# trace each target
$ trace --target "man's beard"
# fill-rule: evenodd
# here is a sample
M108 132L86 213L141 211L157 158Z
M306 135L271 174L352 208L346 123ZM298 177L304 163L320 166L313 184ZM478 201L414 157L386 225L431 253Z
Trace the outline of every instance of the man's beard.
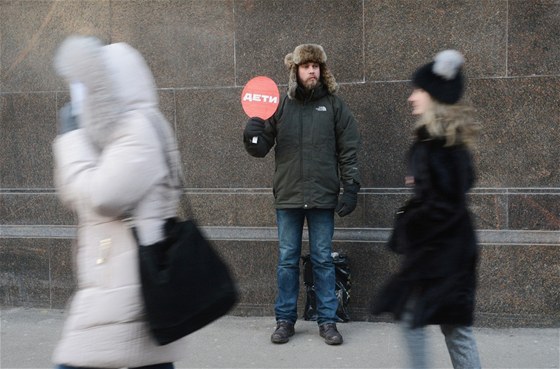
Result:
M317 80L319 79L310 79L303 83L302 84L304 88L304 89L309 91L314 89L317 85L319 81Z

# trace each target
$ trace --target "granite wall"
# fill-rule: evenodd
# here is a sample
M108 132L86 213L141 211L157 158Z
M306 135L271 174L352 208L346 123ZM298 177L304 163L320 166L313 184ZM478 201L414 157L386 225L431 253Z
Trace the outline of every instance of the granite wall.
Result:
M349 217L336 220L335 249L348 255L352 270L351 311L354 319L374 319L367 310L378 287L397 266L399 260L384 249L394 210L410 193L403 185L403 154L411 139L412 120L406 100L410 90L408 79L413 70L444 48L457 48L465 54L468 80L467 99L477 107L484 131L475 154L479 179L470 196L482 250L477 309L477 325L560 326L560 143L560 0L427 0L419 1L397 0L161 0L155 1L99 0L0 0L0 295L0 306L63 307L73 288L71 250L75 218L58 203L53 187L51 143L56 134L56 109L69 99L66 87L52 70L52 56L58 44L70 33L92 34L107 42L128 42L142 53L153 70L159 90L162 110L175 127L187 176L186 193L199 221L238 277L242 298L234 314L271 315L275 288L276 241L271 186L274 158L254 159L245 152L240 139L245 119L239 100L243 85L255 75L268 75L284 89L288 80L282 58L298 44L310 42L323 44L328 56L328 63L341 86L340 94L355 113L362 136L361 168L363 180L358 209Z

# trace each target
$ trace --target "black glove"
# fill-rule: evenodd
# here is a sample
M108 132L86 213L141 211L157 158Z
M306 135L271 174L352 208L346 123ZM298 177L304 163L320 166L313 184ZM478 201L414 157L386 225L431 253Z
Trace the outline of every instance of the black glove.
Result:
M245 127L244 134L244 135L247 140L251 140L253 137L257 137L262 133L264 132L265 126L265 121L262 119L258 117L253 117L248 120L248 121Z
M344 191L339 200L337 206L335 210L340 217L343 217L351 213L355 210L357 203L357 194L360 188L359 184L355 183L351 183L353 184L348 184L344 185Z
M58 133L63 134L69 132L78 128L78 123L76 117L72 115L71 107L71 103L67 103L59 110L58 125Z

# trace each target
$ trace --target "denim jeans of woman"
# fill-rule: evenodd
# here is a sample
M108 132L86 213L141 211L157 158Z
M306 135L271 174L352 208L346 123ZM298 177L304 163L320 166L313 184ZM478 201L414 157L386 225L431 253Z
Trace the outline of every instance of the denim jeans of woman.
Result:
M174 367L173 363L162 363L160 364L155 364L146 366L131 368L128 369L174 369ZM58 369L97 369L95 368L79 367L69 366L62 364L55 367Z
M279 243L279 259L277 269L277 278L278 292L275 305L276 320L284 320L295 323L297 319L297 302L299 291L299 284L300 262L304 221L306 220L309 233L309 243L314 282L318 318L317 323L321 325L327 323L333 323L337 321L336 313L338 302L335 291L335 269L332 257L332 239L334 231L334 209L276 209Z
M477 347L473 332L472 327L468 326L450 325L440 325L441 332L443 333L452 364L454 369L480 369L481 365ZM410 368L415 369L422 369L434 367L428 361L426 349L426 332L425 327L411 328L412 314L409 310L403 313L402 322L406 344L408 349Z

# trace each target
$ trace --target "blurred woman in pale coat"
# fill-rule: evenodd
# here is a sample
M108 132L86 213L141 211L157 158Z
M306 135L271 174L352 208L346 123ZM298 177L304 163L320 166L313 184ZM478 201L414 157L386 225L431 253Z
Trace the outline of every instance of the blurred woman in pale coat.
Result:
M149 245L163 239L162 225L165 219L176 216L180 193L180 159L172 127L159 111L157 93L153 77L142 56L130 46L122 42L104 46L97 38L73 36L64 41L55 55L55 68L70 86L71 104L60 110L59 133L54 143L55 180L60 200L77 214L79 222L75 259L77 289L69 305L61 340L55 350L53 360L61 368L111 368L134 367L165 369L173 368L173 362L179 360L185 348L182 340L160 347L151 336L144 316L139 277L137 244L124 218L133 216L141 245Z

